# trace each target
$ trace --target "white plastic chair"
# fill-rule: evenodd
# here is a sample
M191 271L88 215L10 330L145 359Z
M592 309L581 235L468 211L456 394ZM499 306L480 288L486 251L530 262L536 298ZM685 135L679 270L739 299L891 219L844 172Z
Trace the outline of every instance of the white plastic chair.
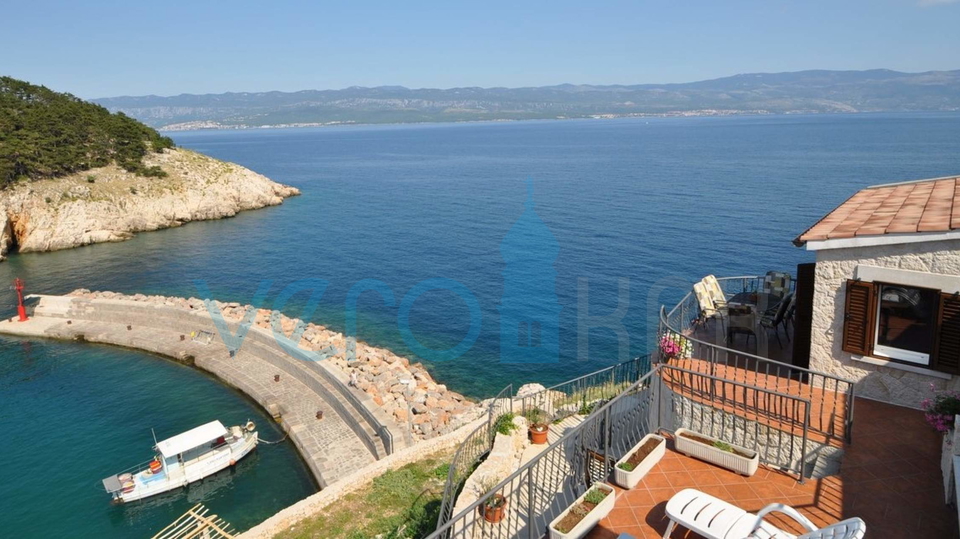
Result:
M862 519L856 518L848 519L819 529L808 519L791 507L777 503L770 504L754 515L729 503L694 489L685 489L674 495L667 503L666 512L670 522L662 538L668 539L675 527L679 524L708 539L863 539L867 527ZM807 532L798 536L779 529L762 519L771 512L778 512L788 516L799 523Z

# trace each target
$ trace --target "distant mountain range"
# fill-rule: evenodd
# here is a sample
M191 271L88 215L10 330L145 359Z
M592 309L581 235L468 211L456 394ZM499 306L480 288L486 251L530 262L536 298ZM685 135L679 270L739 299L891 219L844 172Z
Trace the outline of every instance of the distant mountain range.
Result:
M246 128L276 126L303 126L354 123L397 123L644 116L675 116L905 111L960 111L960 70L906 73L880 69L863 71L838 71L816 70L782 73L744 74L692 83L595 86L566 84L554 86L518 88L492 88L410 89L398 86L354 87L338 90L310 90L294 92L231 93L198 95L119 97L92 100L112 111L121 111L153 127L170 130L213 128Z

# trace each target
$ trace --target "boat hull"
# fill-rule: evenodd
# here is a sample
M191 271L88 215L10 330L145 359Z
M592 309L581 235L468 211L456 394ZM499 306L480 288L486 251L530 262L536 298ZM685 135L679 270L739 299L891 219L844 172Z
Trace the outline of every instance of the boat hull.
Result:
M148 471L139 472L133 476L135 487L129 492L114 492L114 500L118 503L128 503L147 498L186 486L232 466L255 449L258 443L258 432L244 432L243 437L221 446L206 453L195 459L182 463L178 470L156 474L152 474Z

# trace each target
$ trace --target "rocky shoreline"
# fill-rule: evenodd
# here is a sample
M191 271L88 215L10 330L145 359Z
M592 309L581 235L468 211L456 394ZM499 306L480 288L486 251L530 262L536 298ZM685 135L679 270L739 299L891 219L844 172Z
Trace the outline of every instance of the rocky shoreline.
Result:
M345 354L346 338L343 334L313 323L306 323L298 347L304 350L321 352L332 349L337 352L323 361L341 370L357 389L367 394L380 409L400 426L406 425L414 439L424 440L450 433L459 427L476 420L485 409L461 395L436 382L421 363L412 363L406 358L385 349L373 347L361 341L356 343L356 359L348 361ZM66 295L77 298L135 301L199 312L208 311L203 299L137 294L129 295L113 292L78 289ZM300 321L268 309L257 309L254 325L269 330L271 317L279 316L282 332L289 337ZM214 304L228 322L240 322L251 306L214 300Z
M147 155L144 159L144 166L158 166L168 174L162 178L138 176L113 165L57 178L19 184L0 193L0 205L4 218L0 232L0 261L9 251L34 252L64 249L96 243L120 241L132 238L135 233L179 226L190 221L216 219L233 216L242 211L281 204L285 198L300 194L296 188L280 184L243 167L180 148Z

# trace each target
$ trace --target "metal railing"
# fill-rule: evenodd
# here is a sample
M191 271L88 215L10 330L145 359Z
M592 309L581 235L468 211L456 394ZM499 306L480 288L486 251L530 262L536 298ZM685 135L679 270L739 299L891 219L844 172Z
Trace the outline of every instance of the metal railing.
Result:
M532 394L521 397L520 413L524 414L536 410L544 411L554 422L573 415L588 415L594 408L619 394L651 369L651 356L647 354L561 383Z
M503 388L491 401L487 410L487 420L468 435L460 445L450 463L438 520L438 526L445 522L450 518L459 491L463 484L481 460L492 448L496 433L496 421L501 415L513 412L513 385L511 384Z
M817 371L734 349L698 338L694 322L699 316L699 305L691 291L668 312L661 306L658 335L660 339L668 332L683 337L688 346L685 358L693 360L685 364L706 369L707 373L764 389L783 392L807 399L811 402L811 430L826 437L851 442L854 413L855 385L853 380ZM751 291L751 287L762 286L762 277L745 277L718 278L724 291Z
M575 414L588 415L593 409L622 392L651 369L651 355L644 355L579 377L526 396L520 397L520 415L539 410L549 415L551 420L558 421ZM452 459L438 519L438 526L442 526L451 516L456 497L465 480L479 462L491 449L495 436L494 423L498 417L507 411L513 412L513 399L503 397L504 393L513 390L510 384L493 399L486 424L479 427L463 441ZM509 411L503 407L503 402L510 402ZM501 407L497 411L492 408L499 403Z
M804 463L810 452L808 445L811 404L808 399L666 364L659 364L658 369L662 386L658 423L661 429L673 431L682 427L758 452L761 462L795 474L804 482Z
M623 454L636 444L645 433L653 431L650 421L654 414L654 395L650 382L655 379L654 373L650 372L597 410L581 423L566 430L562 436L543 451L499 483L475 502L441 525L428 538L432 539L501 538L540 538L546 533L548 524L594 483L603 480L609 474L612 455ZM479 509L495 494L503 495L507 502L503 520L495 524L485 521Z
M793 458L803 453L810 403L801 398L749 386L706 374L658 364L649 372L594 410L580 423L569 428L542 452L504 479L473 503L440 525L427 539L508 538L541 538L547 533L549 524L594 484L608 480L614 464L629 453L645 435L665 428L710 426L709 435L717 432L715 425L720 425L726 436L737 437L738 445L757 451L764 464L783 465L803 477L802 459ZM771 454L761 445L772 441L768 433L761 434L753 422L737 425L736 417L747 419L768 412L760 403L782 402L782 409L798 412L780 415L780 424L790 459ZM507 499L503 519L497 523L487 522L480 511L495 494ZM800 431L801 441L793 440L788 433ZM702 409L693 410L697 403Z
M672 327L685 331L693 329L693 321L699 318L700 309L698 301L691 289L666 315L670 321ZM729 298L741 292L760 292L763 288L764 276L734 276L732 277L719 277L717 280L723 293ZM791 279L789 292L795 292L796 281Z

